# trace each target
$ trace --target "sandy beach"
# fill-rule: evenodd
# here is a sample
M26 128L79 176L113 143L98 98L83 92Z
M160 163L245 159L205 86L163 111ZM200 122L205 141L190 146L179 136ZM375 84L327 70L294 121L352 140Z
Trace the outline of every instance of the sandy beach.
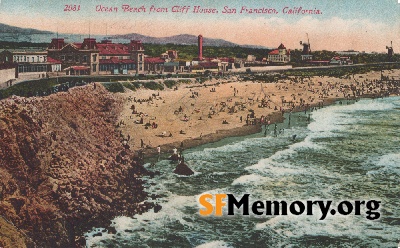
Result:
M122 138L126 140L132 149L137 150L142 149L147 156L157 154L157 146L161 146L161 153L170 152L173 147L183 146L184 149L198 145L215 141L228 136L240 136L260 131L260 120L271 123L282 121L282 112L303 111L313 106L326 106L338 99L377 95L386 90L386 86L381 87L377 82L381 77L381 73L376 71L365 74L356 74L345 78L321 77L289 77L276 83L266 83L247 81L235 76L222 80L213 79L201 84L180 84L176 88L159 91L144 89L119 93L125 99L122 113L119 118L118 128ZM391 77L400 75L399 70L386 70L383 75ZM254 118L258 120L257 125L253 125Z

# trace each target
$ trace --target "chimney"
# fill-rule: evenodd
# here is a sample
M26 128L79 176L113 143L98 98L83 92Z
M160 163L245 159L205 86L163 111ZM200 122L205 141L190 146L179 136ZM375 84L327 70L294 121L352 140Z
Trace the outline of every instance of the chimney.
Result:
M203 36L200 34L198 37L198 58L201 62L203 59L202 49L203 43Z

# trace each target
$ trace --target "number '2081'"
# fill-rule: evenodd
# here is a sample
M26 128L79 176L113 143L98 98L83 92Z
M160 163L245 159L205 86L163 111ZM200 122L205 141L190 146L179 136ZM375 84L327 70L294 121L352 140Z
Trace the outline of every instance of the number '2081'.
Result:
M80 5L75 5L69 4L71 5L65 5L64 11L80 11Z

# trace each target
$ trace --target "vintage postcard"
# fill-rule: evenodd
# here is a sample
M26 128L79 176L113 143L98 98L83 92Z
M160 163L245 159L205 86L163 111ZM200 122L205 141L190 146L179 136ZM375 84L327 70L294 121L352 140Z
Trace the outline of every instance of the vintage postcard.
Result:
M250 1L126 0L0 0L0 248L29 247L238 247L398 247L400 240L400 133L400 1L396 0L254 0Z

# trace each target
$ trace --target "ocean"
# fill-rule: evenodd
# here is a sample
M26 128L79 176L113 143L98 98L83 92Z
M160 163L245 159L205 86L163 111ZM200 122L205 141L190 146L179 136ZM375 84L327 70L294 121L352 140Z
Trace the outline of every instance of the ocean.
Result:
M380 99L362 99L356 102L349 103L345 101L306 113L294 113L283 123L278 124L277 129L282 132L275 137L272 126L260 133L243 137L232 137L184 151L185 162L196 172L192 177L178 176L172 172L176 165L167 160L158 161L154 169L160 171L161 175L146 179L146 186L149 193L159 195L157 199L151 200L161 205L162 209L157 214L152 210L134 218L118 217L111 221L118 233L110 235L101 228L94 228L93 232L87 233L87 247L292 247L397 247L400 239L400 96ZM372 200L380 201L380 218L376 220L367 220L365 210L361 208L361 214L335 215L328 214L324 220L320 220L321 214L316 208L313 215L254 215L244 216L240 214L219 217L199 215L199 196L205 193L230 193L238 197L249 193L252 200L302 201L315 200L333 200L333 207L341 201ZM103 236L92 236L101 231Z

